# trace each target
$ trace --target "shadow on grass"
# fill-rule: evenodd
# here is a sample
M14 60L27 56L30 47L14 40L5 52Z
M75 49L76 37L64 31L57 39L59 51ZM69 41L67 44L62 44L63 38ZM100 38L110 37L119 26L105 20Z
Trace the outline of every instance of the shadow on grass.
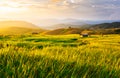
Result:
M79 40L76 38L66 39L62 38L64 39L60 38L27 38L23 40L27 41L40 42L46 42L59 43L71 43L77 41L75 40Z
M13 44L11 43L6 43L0 42L0 50L1 48L12 47L19 48L23 48L32 49L30 48L38 49L42 49L46 47L60 46L63 47L76 47L89 44L88 42L84 41L79 41L81 42L76 43L78 42L72 43L64 43L60 42L62 43L58 42L57 44L57 42L45 44L43 43L37 43L23 42L18 42Z

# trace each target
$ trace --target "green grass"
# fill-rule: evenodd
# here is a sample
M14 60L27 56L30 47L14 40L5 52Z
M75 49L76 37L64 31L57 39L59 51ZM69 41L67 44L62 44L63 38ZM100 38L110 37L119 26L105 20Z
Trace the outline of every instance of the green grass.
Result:
M120 47L119 49L120 43L120 35L107 35L103 36L97 35L86 38L83 38L78 35L60 35L56 36L52 35L53 36L47 35L26 35L22 36L18 35L19 36L1 36L0 39L0 78L120 78Z

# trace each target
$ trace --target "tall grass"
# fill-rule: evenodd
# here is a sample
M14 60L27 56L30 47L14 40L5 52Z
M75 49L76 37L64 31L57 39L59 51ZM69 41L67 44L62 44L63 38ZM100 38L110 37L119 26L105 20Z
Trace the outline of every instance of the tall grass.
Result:
M34 36L28 37L30 36L20 37L10 37L7 41L7 38L5 42L3 39L0 41L0 78L120 78L120 47L119 49L120 44L119 35L108 35L103 37L99 36L92 36L88 38L82 38L78 35L69 35L63 36L65 35L59 36L42 36L38 35L40 36ZM72 45L70 44L74 44L74 46ZM38 40L37 42L35 41Z

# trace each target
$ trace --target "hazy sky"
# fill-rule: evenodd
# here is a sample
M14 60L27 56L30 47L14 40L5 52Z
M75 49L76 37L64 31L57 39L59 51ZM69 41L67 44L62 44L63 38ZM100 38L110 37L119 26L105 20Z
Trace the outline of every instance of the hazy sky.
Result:
M5 19L12 20L23 20L36 22L36 23L40 21L38 20L45 19L70 19L68 18L75 19L93 20L120 20L120 0L0 0L0 20L7 20Z

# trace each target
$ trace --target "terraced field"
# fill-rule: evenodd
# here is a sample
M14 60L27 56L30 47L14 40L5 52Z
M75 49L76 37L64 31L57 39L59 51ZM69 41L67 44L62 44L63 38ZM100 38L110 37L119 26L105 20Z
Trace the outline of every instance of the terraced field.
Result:
M104 35L103 37L100 35L92 35L89 37L84 38L79 35L74 35L69 35L42 35L5 35L1 35L0 38L0 78L120 78L120 35Z

